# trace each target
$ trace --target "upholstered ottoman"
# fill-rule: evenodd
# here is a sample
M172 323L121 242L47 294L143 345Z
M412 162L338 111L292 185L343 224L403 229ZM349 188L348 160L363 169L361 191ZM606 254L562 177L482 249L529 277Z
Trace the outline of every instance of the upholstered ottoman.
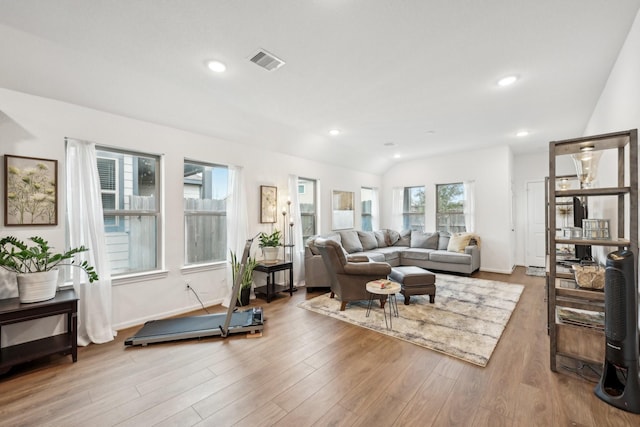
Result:
M435 279L436 277L434 273L416 266L401 266L399 267L393 267L391 272L388 277L391 280L401 284L401 289L400 293L404 296L405 305L409 305L411 295L429 295L430 303L434 303L436 291Z

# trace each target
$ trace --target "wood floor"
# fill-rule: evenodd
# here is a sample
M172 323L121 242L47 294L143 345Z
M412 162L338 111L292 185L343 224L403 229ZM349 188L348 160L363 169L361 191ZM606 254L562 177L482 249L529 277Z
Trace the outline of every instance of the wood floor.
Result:
M269 303L259 300L267 318L263 337L251 339L240 336L151 345L147 347L125 348L123 341L137 329L121 331L114 342L80 349L78 363L72 364L69 356L57 357L15 370L0 378L0 426L144 426L151 425L174 426L302 426L355 425L374 426L640 426L640 416L618 410L600 401L592 392L594 383L568 375L553 373L549 370L548 338L545 325L544 278L525 276L520 267L511 276L478 272L475 277L525 284L525 291L487 367L481 368L435 352L299 308L297 303L314 295L301 290L292 297L285 296Z

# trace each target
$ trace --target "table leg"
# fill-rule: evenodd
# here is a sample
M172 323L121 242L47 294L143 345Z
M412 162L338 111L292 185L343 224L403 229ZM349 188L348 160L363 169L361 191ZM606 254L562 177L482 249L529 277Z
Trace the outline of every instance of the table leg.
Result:
M67 330L69 330L71 335L72 355L72 360L74 363L77 362L77 312L73 313L69 313L68 316L72 318L70 324L71 328Z

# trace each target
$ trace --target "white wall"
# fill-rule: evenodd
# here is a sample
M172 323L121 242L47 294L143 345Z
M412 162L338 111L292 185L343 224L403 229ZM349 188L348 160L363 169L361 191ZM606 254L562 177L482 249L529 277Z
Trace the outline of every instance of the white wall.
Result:
M279 209L288 198L287 178L291 174L320 180L321 193L320 231L325 232L331 228L331 189L353 191L356 196L356 228L360 223L360 186L380 187L381 178L375 175L362 173L180 130L8 90L0 89L0 145L4 154L38 157L59 160L59 225L43 227L0 227L1 235L15 235L21 238L40 235L59 248L65 247L65 175L65 153L64 136L96 142L97 144L163 155L166 210L164 214L165 271L152 279L146 278L115 285L113 291L113 320L116 328L140 324L147 320L191 310L200 306L192 293L185 291L185 279L189 279L191 284L207 305L221 302L227 291L224 269L187 272L181 270L183 262L183 186L182 182L184 158L223 164L244 166L248 198L249 230L251 235L272 229L271 225L259 224L259 185L274 185L278 187Z
M398 164L385 173L381 202L381 206L391 207L392 188L396 187L419 186L424 185L426 192L426 214L425 231L435 230L435 221L436 185L471 180L475 180L476 200L476 232L481 237L482 245L481 267L482 271L490 271L508 274L512 271L513 263L512 238L512 224L511 185L511 169L512 155L509 147L497 147L478 151L454 154L426 159L409 160ZM391 221L391 209L382 209L381 228L389 228Z

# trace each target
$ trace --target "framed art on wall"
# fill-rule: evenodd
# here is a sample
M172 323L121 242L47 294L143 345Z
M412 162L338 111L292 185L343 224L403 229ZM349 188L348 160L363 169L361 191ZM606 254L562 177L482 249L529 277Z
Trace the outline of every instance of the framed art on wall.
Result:
M350 229L354 227L355 214L354 205L354 192L333 190L332 197L332 230Z
M57 160L6 155L4 156L5 184L4 192L5 200L5 226L57 225L58 218L57 211Z
M260 223L277 223L277 187L273 186L260 186L261 199L260 200Z

